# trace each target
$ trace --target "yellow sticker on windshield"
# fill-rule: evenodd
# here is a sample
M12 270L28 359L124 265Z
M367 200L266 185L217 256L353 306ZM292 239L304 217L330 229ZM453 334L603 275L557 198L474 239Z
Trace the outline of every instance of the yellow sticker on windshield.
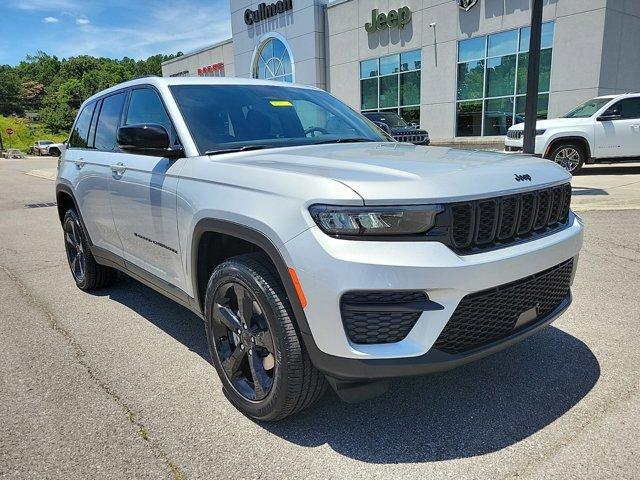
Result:
M293 106L291 102L287 100L271 100L270 103L272 106L277 107L291 107Z

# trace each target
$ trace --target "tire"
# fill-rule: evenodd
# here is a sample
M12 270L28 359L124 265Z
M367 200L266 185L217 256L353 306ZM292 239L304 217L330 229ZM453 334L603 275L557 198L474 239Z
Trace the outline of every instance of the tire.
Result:
M52 156L59 157L61 153L59 149L56 147L49 149L49 155Z
M296 413L317 401L325 391L327 382L324 375L313 366L295 325L288 300L281 283L264 254L247 254L230 258L216 268L209 279L205 297L205 319L207 339L213 362L222 383L224 394L235 407L247 416L264 421L276 421ZM243 303L243 299L251 298L251 302Z
M78 215L75 209L71 208L64 213L63 225L64 239L68 262L76 285L82 290L87 291L107 287L113 285L117 279L118 272L116 269L98 264L95 260L89 247L86 233L83 228Z
M556 163L573 175L579 174L586 160L586 154L583 146L574 142L563 142L554 147L549 157L550 160Z

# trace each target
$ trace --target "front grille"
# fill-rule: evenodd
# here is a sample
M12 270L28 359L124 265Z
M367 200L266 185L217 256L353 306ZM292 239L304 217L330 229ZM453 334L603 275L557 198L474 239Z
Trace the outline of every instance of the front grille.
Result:
M418 144L425 143L428 139L427 135L423 134L396 134L398 135L393 135L394 139L399 142L408 143L414 143Z
M398 342L406 337L421 315L422 311L409 311L412 309L406 307L429 299L424 292L416 291L361 291L345 293L341 299L341 315L346 334L351 342L358 344L381 344Z
M535 317L525 325L545 319L569 296L573 264L572 259L553 268L512 283L468 295L463 298L433 346L437 349L452 354L465 352L510 335L516 331L516 323L523 313L535 308Z
M517 131L508 131L507 133L507 137L511 139L519 139L523 137L523 131L515 130Z
M571 187L569 183L561 186L513 195L446 205L447 214L443 215L446 220L437 224L437 232L444 229L449 231L449 245L457 252L463 254L474 253L502 246L562 228L567 225L571 199Z

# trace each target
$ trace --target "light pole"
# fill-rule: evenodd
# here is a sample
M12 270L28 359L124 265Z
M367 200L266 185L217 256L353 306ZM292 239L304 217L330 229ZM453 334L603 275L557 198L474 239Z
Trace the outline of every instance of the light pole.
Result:
M542 22L543 0L532 0L531 24L530 31L529 51L527 85L525 109L525 119L523 145L523 149L524 153L532 154L535 153L536 121L537 117L538 104L539 75Z

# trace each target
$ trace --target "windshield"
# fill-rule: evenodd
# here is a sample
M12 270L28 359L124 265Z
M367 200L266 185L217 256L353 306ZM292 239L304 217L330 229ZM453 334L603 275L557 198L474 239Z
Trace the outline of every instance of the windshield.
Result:
M611 98L594 98L580 105L569 112L563 118L587 118L592 116L604 106L612 100Z
M272 85L173 85L171 90L194 139L201 153L254 148L264 148L357 141L388 141L386 137L373 125L357 113L325 92L310 89Z
M382 112L380 113L367 113L366 115L370 120L375 121L381 122L391 127L407 127L407 124L398 114L390 112Z
M40 141L39 144L42 145L51 145L55 142L51 141Z

